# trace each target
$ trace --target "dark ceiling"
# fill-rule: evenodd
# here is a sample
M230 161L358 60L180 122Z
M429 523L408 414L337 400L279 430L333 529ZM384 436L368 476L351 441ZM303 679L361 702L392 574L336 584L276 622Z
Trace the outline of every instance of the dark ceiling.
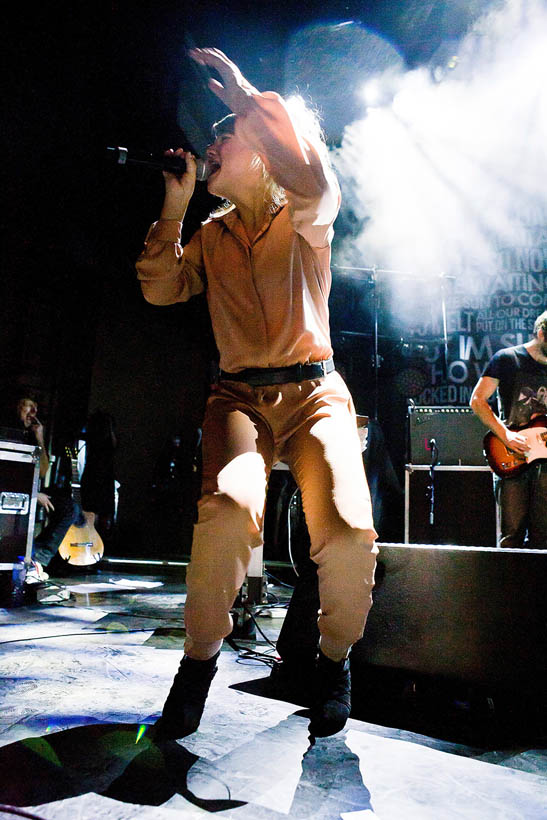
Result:
M15 24L5 35L4 50L8 59L9 78L4 131L4 186L8 201L3 224L12 240L22 235L25 242L63 244L63 252L92 263L104 248L104 236L115 227L120 236L134 228L139 239L160 194L161 179L120 183L105 167L105 147L111 143L156 150L183 142L184 111L189 111L200 129L206 128L220 106L200 87L184 52L189 43L219 47L237 62L257 87L282 91L285 55L292 38L306 26L339 24L350 20L380 34L398 50L408 67L428 62L442 42L460 39L485 5L484 0L399 0L395 2L361 2L343 1L263 4L246 2L221 2L102 0L83 4L60 1L14 12Z

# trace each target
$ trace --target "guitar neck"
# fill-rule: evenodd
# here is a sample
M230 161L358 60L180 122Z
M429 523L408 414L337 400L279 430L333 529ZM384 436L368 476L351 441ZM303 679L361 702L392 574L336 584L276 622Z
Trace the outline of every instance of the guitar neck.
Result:
M75 502L81 507L81 497L80 476L79 472L78 459L71 456L71 493L73 501Z

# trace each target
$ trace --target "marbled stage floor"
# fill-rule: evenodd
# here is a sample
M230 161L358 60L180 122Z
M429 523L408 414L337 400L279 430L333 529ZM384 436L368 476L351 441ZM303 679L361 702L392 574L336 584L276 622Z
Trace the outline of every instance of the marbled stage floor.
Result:
M345 731L310 747L306 720L296 705L253 694L253 683L268 676L269 667L225 647L199 732L183 741L153 745L141 727L157 718L181 656L184 586L169 576L126 575L107 569L87 578L77 576L61 582L74 590L71 600L1 610L0 665L2 677L0 734L0 817L13 816L11 805L30 817L78 820L105 820L191 818L212 814L237 820L280 818L412 820L466 818L481 820L542 820L547 817L547 750L531 726L530 739L496 746L453 741L446 726L421 734L409 730L400 714L391 723L384 713L382 723L350 720ZM258 621L268 639L275 640L282 618L260 617ZM123 581L162 581L162 587L124 590ZM238 643L265 652L274 652L259 635L260 641ZM92 592L84 582L107 584L104 590Z

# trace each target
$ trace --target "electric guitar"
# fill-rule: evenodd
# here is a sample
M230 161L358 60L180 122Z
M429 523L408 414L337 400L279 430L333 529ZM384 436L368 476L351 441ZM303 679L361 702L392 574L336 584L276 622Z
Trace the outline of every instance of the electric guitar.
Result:
M81 525L72 524L67 531L58 549L60 556L71 565L80 566L88 566L97 563L102 557L104 553L104 545L100 535L95 528L95 513L83 511L81 507L80 481L77 454L67 446L66 451L71 461L72 476L71 485L72 499L82 514L84 519Z
M521 429L515 426L508 427L513 431L518 432L526 438L530 448L526 454L521 454L507 448L499 438L492 432L488 432L484 438L484 452L489 465L493 472L502 477L514 477L525 471L533 461L540 459L547 459L547 415L540 415L531 420L529 427Z

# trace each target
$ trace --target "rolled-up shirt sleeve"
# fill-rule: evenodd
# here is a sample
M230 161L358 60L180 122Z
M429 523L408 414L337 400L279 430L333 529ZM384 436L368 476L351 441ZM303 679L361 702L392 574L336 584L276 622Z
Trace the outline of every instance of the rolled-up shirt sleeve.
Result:
M200 231L198 230L184 247L179 243L182 223L174 220L160 220L151 226L146 237L143 250L136 263L137 273L144 298L153 305L167 305L185 301L205 290L205 277L203 265Z
M284 100L276 92L250 93L245 114L236 118L236 133L245 143L260 155L268 171L276 182L284 188L287 194L293 227L312 247L323 248L331 243L333 231L332 226L340 206L340 190L336 176L328 161L326 147L319 144L319 139L301 133Z

